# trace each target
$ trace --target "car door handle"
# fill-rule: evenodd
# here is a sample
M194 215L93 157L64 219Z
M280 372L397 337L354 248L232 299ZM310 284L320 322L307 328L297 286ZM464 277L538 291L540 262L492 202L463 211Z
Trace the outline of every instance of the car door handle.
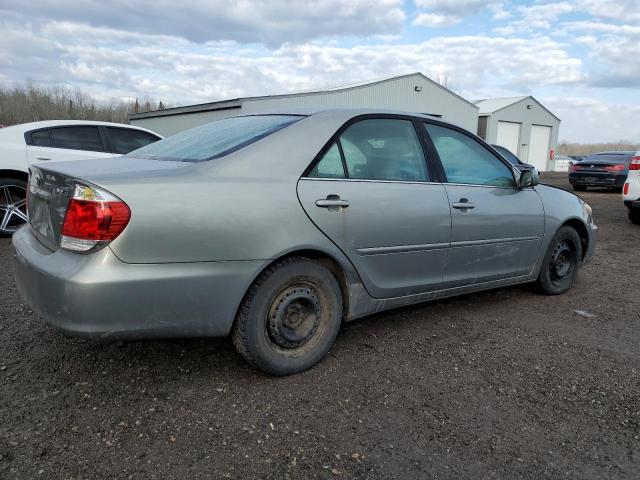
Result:
M466 198L462 198L457 202L452 203L452 208L457 209L463 209L461 210L471 209L475 208L475 205L471 203Z
M36 160L47 161L51 160L51 158L47 157L36 157Z
M329 195L324 199L319 199L315 202L316 206L321 208L340 207L347 208L351 203L347 200L342 199L337 195Z

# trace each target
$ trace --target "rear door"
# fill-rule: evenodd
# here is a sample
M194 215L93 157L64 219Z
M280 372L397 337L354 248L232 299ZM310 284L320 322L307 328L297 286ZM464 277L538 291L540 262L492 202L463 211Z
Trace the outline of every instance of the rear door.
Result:
M314 166L298 183L299 199L310 218L350 259L358 271L369 293L376 298L387 298L424 292L440 288L451 232L451 217L446 193L442 184L433 181L425 157L418 130L411 119L397 118L365 118L352 123L321 152Z
M37 165L52 161L66 161L93 158L100 158L114 156L114 154L108 152L102 135L98 126L92 125L73 125L41 129L27 133L25 137L27 142L27 152L29 163Z
M452 220L452 231L451 248L444 275L444 287L453 287L527 275L533 270L540 251L544 229L544 212L541 199L533 188L517 190L512 169L505 161L500 159L474 137L462 131L426 122L425 126L436 150L446 177L445 189L451 206Z

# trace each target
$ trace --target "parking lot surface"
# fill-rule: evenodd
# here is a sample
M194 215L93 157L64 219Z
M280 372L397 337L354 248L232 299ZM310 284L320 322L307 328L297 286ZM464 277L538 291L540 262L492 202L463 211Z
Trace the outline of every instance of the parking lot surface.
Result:
M619 193L588 191L580 195L592 205L600 233L598 248L592 263L581 271L572 291L560 297L544 297L530 286L517 286L396 310L346 324L328 358L310 371L288 378L270 378L247 367L226 338L101 344L68 338L39 320L22 302L13 284L10 240L0 239L0 479L204 478L269 479L346 478L466 478L535 479L640 478L640 227L629 223ZM545 181L568 187L565 174L547 174Z

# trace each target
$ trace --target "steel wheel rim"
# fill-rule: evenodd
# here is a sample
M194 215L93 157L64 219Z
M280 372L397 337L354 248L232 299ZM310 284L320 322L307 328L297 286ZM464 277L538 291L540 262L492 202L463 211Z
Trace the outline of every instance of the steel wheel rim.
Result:
M321 326L322 314L322 309L320 296L312 284L305 282L291 284L284 288L272 301L267 313L266 324L266 330L267 338L276 349L294 353L298 348L311 344Z
M571 276L574 267L575 251L567 240L558 242L553 251L550 264L550 274L551 280L555 283L561 283Z
M26 206L26 188L20 185L4 185L0 186L0 233L4 233L8 234L13 233L21 226L28 221Z

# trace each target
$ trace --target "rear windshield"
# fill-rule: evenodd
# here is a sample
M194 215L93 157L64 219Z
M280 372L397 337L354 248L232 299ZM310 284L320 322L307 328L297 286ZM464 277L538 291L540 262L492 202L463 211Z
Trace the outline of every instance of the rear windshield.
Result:
M302 116L284 115L257 115L249 116L233 117L212 122L174 135L131 152L125 156L130 157L164 160L196 162L209 160L221 157L246 146L279 130L303 118Z
M633 152L621 152L619 153L610 153L594 154L588 157L584 160L585 162L596 161L601 161L613 163L628 163L630 159L633 155Z

